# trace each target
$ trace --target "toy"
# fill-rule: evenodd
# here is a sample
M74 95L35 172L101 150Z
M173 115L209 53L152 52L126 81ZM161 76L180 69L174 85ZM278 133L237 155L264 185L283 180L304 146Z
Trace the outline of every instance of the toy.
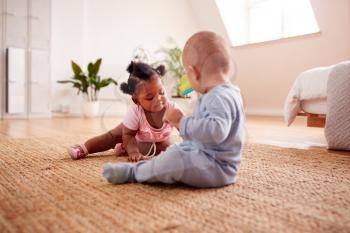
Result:
M178 87L179 93L181 96L185 96L192 92L193 90L193 88L192 88L188 79L186 75L183 75L180 79L180 83Z

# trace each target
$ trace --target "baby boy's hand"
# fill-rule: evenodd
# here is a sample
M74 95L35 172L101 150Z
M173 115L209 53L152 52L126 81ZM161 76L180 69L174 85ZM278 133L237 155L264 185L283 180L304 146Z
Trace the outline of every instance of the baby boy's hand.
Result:
M176 108L168 108L164 114L163 119L164 122L168 122L171 126L177 127L175 128L179 129L179 125L181 120L184 115L184 114L180 109Z

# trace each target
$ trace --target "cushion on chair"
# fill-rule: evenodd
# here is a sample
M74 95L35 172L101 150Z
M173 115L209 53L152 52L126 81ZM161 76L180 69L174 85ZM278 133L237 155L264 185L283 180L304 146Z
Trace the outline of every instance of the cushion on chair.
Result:
M325 132L325 136L328 143L328 149L346 150L350 150L350 61L346 61L336 65L332 71L329 78L327 86L327 114Z

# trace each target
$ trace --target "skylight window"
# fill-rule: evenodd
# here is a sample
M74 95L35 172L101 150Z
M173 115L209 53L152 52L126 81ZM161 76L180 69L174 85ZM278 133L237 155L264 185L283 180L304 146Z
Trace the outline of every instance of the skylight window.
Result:
M261 42L303 35L319 32L319 28L311 5L309 0L216 0L217 5L227 31L233 46L236 46Z

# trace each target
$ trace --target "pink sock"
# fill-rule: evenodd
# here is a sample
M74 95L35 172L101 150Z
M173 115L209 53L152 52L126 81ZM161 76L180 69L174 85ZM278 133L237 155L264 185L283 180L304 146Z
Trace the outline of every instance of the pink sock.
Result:
M73 159L79 159L87 156L88 155L88 151L85 145L83 144L76 144L69 146L67 149L68 153L71 157Z

